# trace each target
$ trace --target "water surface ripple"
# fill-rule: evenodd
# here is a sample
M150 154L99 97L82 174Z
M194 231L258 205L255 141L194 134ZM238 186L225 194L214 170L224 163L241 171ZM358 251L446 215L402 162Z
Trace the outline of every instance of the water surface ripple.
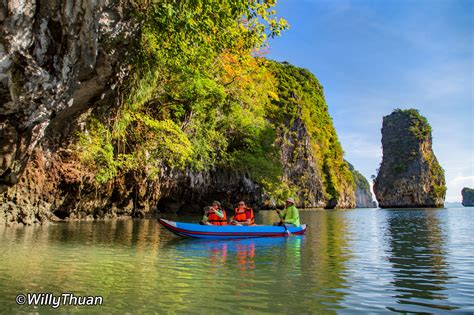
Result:
M133 313L261 313L284 314L310 313L399 312L441 313L449 311L474 313L474 211L468 208L399 210L363 209L340 211L301 211L301 219L310 226L306 235L287 238L269 238L242 240L210 241L180 239L160 227L155 220L121 220L102 222L72 222L20 228L0 228L0 313L21 313L61 311L71 313L123 313L129 311ZM15 295L29 292L48 292L58 295L62 292L72 292L77 295L102 295L105 303L101 307L65 306L55 310L48 306L36 307L15 305ZM277 219L273 212L259 212L257 223L271 223ZM192 221L196 218L184 217L179 220Z

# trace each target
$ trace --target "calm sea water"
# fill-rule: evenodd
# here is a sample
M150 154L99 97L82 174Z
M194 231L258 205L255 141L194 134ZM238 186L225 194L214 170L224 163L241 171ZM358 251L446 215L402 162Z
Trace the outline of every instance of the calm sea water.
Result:
M48 313L54 311L92 313L222 313L303 313L406 312L420 312L437 313L447 311L474 313L474 209L464 208L446 209L389 210L363 209L340 211L301 211L302 221L309 224L307 235L279 238L221 241L205 241L180 239L160 227L155 220L122 220L103 222L74 222L22 228L0 228L0 313ZM49 307L18 306L15 301L16 295L44 291L56 295L69 291L78 296L100 295L105 300L101 306L62 306L57 309ZM269 223L277 220L273 212L261 212L258 216L258 223ZM180 218L189 222L193 218Z

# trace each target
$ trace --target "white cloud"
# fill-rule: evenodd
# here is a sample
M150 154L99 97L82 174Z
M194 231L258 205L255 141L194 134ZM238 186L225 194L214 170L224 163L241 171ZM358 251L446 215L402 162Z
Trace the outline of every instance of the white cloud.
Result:
M450 180L449 179L447 184L448 188L447 192L446 201L453 202L460 202L462 198L461 194L461 190L465 187L467 187L474 188L474 175L470 175L466 176L461 175Z
M365 135L355 133L349 134L341 134L340 139L344 150L348 155L355 156L358 158L365 158L376 159L380 160L382 156L382 153L380 141L376 145L373 138L369 140Z

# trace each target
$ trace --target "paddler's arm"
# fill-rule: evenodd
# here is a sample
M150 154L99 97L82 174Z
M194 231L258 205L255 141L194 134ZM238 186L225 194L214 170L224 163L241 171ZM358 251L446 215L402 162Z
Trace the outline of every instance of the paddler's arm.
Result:
M283 209L285 210L277 210L278 216L279 214L280 219L284 219L287 212L287 209Z

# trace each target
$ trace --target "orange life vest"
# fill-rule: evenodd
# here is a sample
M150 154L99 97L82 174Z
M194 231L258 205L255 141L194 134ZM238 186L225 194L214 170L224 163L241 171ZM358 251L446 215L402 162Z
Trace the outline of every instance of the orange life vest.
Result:
M252 209L248 207L237 207L239 208L235 208L235 211L234 220L238 222L247 222L246 211L250 211L250 224L254 224L254 214Z
M208 219L208 222L212 224L213 225L217 225L222 226L227 225L227 218L225 210L219 209L220 210L221 210L224 216L225 217L221 218L216 214L214 212L210 213L207 215Z

